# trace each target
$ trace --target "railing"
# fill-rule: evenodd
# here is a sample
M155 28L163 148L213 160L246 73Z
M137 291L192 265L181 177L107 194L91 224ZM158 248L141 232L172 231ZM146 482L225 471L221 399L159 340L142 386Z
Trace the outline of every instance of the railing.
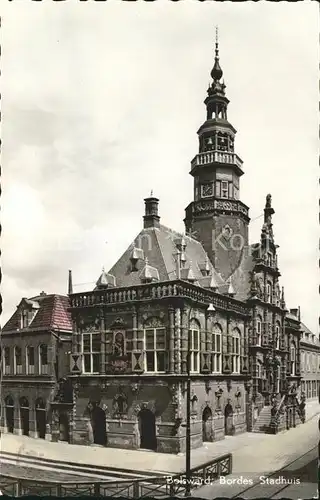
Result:
M243 164L242 160L239 158L237 154L228 152L214 151L207 151L209 152L200 153L195 156L191 163L192 169L196 166L210 164L216 162L227 164L234 164L241 168Z
M223 296L216 293L199 287L190 283L184 282L180 280L134 286L123 288L119 288L102 291L95 291L73 294L70 296L71 304L71 308L78 308L108 305L149 300L155 300L174 297L186 299L187 298L199 303L208 304L212 303L216 308L225 309L244 315L248 315L249 311L247 306L230 297Z
M99 481L85 482L81 481L77 482L68 482L62 483L37 480L18 479L10 477L0 477L0 489L2 494L16 497L24 495L55 496L107 496L127 498L160 497L170 497L184 495L186 487L187 480L184 475L176 475L172 476L168 476L135 480ZM189 483L192 489L216 480L221 476L229 475L232 471L232 454L227 454L192 469L190 476Z

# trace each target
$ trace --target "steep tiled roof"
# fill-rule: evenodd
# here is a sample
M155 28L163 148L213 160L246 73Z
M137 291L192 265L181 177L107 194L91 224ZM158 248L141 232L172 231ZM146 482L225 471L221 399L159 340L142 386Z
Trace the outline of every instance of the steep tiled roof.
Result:
M182 261L180 276L181 279L189 279L201 286L208 288L213 284L217 291L223 293L227 293L228 285L217 272L212 265L201 243L191 237L182 234L172 230L165 226L161 225L157 227L146 228L141 231L132 244L127 249L114 266L108 272L116 277L116 287L123 287L137 285L141 284L141 273L145 266L145 259L147 258L148 265L157 271L159 281L177 280L177 250L181 251ZM135 264L133 267L131 259L134 251ZM138 252L137 253L137 249L142 249ZM207 277L204 273L208 273Z
M250 293L251 281L251 274L255 264L254 263L251 253L245 253L244 251L240 264L236 270L235 270L230 279L235 292L234 298L240 301L246 301L249 297Z
M66 296L51 294L53 295L42 295L28 299L22 299L15 312L3 328L2 331L4 332L21 330L21 324L20 320L21 316L21 310L24 306L24 304L29 304L36 310L33 318L28 327L23 330L29 331L42 329L46 330L49 329L67 331L72 331L72 322L70 312L68 311L69 303L69 298Z

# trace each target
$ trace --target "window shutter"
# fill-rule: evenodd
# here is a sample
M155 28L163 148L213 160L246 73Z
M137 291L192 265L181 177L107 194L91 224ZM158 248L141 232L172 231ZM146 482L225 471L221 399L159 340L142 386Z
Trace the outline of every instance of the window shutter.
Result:
M135 373L142 373L144 370L144 352L140 351L133 351L132 354L132 371Z
M207 373L211 372L211 353L207 351L203 352L201 352L201 362L200 360L201 365L200 367L201 373Z
M268 341L268 322L265 322L265 320L262 324L262 346L268 346L269 342Z
M70 370L71 374L80 374L82 371L82 355L78 353L76 353L70 355Z
M240 338L240 355L241 353L240 362L240 372L243 373L248 373L248 357L246 353L246 350L245 339L242 334Z
M222 337L222 345L223 349L222 350L223 354L222 359L222 372L225 373L232 373L233 368L232 365L232 354L231 356L232 348L232 343L233 339L231 335L223 334Z

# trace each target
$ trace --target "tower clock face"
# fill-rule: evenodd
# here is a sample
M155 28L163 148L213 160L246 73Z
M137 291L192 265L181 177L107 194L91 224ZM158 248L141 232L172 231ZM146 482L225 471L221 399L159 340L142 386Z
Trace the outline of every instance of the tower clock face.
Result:
M206 197L214 195L213 194L213 184L211 183L206 183L208 184L203 184L201 187L201 191L202 197Z

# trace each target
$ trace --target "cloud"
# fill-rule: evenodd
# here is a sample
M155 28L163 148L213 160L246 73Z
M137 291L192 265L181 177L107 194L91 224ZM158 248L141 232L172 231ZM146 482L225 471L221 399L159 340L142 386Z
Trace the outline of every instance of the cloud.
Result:
M228 118L237 129L236 150L243 159L245 175L241 179L240 198L249 206L252 219L262 214L267 192L273 193L275 237L280 245L280 265L288 303L301 306L305 322L314 330L318 325L318 298L314 267L318 262L313 248L318 245L318 198L315 188L318 175L318 14L314 3L247 3L239 5L226 2L156 2L148 6L144 3L111 2L82 4L70 2L56 3L10 2L3 6L2 46L3 142L3 268L4 319L9 317L22 296L29 296L42 290L65 293L67 286L67 269L73 268L75 284L95 282L103 266L110 268L142 228L143 199L152 189L160 199L160 212L163 223L177 230L183 229L184 209L193 198L193 181L189 175L190 163L198 148L196 131L205 119L204 99L214 56L214 25L219 23L221 61L230 101ZM261 218L250 226L251 242L260 236Z

